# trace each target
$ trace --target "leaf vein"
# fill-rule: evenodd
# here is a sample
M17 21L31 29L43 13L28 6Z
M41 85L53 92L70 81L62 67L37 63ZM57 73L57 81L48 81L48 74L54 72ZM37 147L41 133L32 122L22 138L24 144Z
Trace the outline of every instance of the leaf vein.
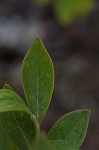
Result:
M31 150L30 146L29 145L25 136L22 129L21 128L13 112L12 113L12 114L17 125L23 136L25 141L26 141L27 147L28 145L29 150Z

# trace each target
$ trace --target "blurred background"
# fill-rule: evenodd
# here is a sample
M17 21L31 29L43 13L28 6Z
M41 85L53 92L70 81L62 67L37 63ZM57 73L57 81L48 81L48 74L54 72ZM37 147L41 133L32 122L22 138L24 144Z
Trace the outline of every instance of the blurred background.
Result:
M80 150L99 150L99 0L26 0L22 1L18 0L0 0L0 88L2 88L5 82L13 86L18 93L23 97L23 92L21 82L21 75L20 73L22 60L28 49L31 42L38 35L41 37L52 58L55 68L55 87L51 105L47 114L41 126L42 130L48 131L49 129L56 120L64 114L71 111L82 108L90 108L92 111L91 118L88 130L87 137Z

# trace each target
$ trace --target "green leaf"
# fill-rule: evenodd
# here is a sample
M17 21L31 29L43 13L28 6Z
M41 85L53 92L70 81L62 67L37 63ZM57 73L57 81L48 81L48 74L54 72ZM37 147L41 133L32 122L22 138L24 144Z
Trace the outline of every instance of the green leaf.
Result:
M64 149L62 150L65 150L65 146L69 145L68 146L68 147L71 146L74 148L79 148L82 143L84 140L86 133L88 125L90 115L90 111L88 110L79 110L72 112L65 115L56 122L54 126L50 129L49 134L48 132L49 139L53 141L54 145L57 149L57 142L58 144L60 143L61 147L63 144Z
M58 19L61 23L69 23L78 17L80 17L86 14L92 9L94 1L92 0L57 0L57 3L55 0L54 5L54 10L56 15Z
M69 142L68 144L66 140L51 140L50 143L58 150L79 150L79 148L74 146L74 144L73 146L71 142L71 145Z
M36 117L39 124L40 124L47 110L50 103L51 98L53 90L54 84L54 74L53 65L51 59L44 46L42 42L39 38L36 38L34 42L32 44L29 50L24 59L22 66L22 78L23 86L24 90L28 105L30 109Z
M31 150L31 145L32 147L33 142L35 139L36 134L35 132L35 128L30 116L30 115L27 114L27 113L19 111L15 112L15 111L13 112L5 112L0 115L0 120L1 118L2 125L4 128L6 132L12 141L18 149L19 150ZM9 89L13 90L13 88L7 84L3 87L5 88L11 90Z
M3 112L5 113L1 113L0 117L2 124L3 127L7 133L13 143L18 149L19 150L31 150L31 145L32 145L35 138L35 128L33 123L30 117L27 113L23 112Z
M5 84L3 88L4 89L8 89L14 91L12 87L8 84ZM15 93L16 93L16 92L15 91Z
M6 89L0 89L0 112L13 111L24 111L29 113L29 110L28 110L20 96L19 96L14 92L10 90Z
M6 133L2 127L1 125L1 121L0 123L0 149L3 150L16 150L14 146L9 139Z
M41 135L36 142L35 147L33 150L57 150L53 147L52 146L49 142L49 141L46 137Z

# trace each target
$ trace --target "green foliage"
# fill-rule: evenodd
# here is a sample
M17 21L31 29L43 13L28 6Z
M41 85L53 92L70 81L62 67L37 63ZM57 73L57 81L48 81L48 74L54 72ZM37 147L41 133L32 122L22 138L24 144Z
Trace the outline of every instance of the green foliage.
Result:
M35 130L34 125L28 114L27 114L23 112L9 112L1 114L1 118L2 124L8 134L8 135L12 141L16 146L19 150L30 150L30 148L34 139L35 135Z
M88 110L78 110L80 111L75 111L67 114L62 117L62 118L58 120L54 126L50 129L49 134L48 134L50 139L52 140L54 144L57 148L58 150L57 143L59 144L59 142L61 146L63 145L63 149L65 149L65 147L71 145L72 147L73 148L77 148L75 149L79 148L83 141L85 137L86 130L88 126L88 123L90 115L90 111ZM64 145L65 142L66 145Z
M45 136L41 135L37 140L35 143L34 150L57 150L53 147L52 146L49 142L47 138Z
M33 123L30 117L26 112L22 111L14 111L12 112L7 112L1 113L1 119L2 125L5 129L12 141L17 147L18 148L20 149L18 150L24 150L22 149L26 150L30 149L29 147L31 146L34 140L36 132L35 134L35 128ZM12 90L14 91L12 87L10 85L6 84L4 85L4 89L8 89L12 91Z
M47 52L43 44L39 38L37 38L33 44L31 46L29 50L24 59L22 66L22 81L24 89L25 94L27 99L27 103L30 109L36 117L39 124L40 124L46 112L50 102L53 90L54 84L54 74L53 65L48 53Z
M20 97L21 96L19 96L14 92L10 90L6 89L1 89L0 92L0 112L11 111L27 111L27 107L25 105L23 101Z
M16 150L14 146L11 142L8 136L3 128L2 129L1 123L0 121L0 149L3 150Z
M41 121L42 121L50 103L54 85L54 69L52 61L42 42L39 38L36 38L32 44L27 54L26 55L22 64L22 82L26 100L23 100L13 89L10 85L6 84L5 84L3 89L0 90L0 122L1 120L0 126L1 124L0 131L0 148L2 148L2 150L45 150L43 149L52 150L78 150L80 146L84 140L86 133L88 125L89 120L90 112L89 110L81 110L75 111L65 115L55 123L48 133L48 138L47 138L40 133L40 127Z
M54 6L54 8L56 15L58 19L61 23L69 23L71 22L78 17L84 16L86 14L91 10L93 4L93 0L60 0L62 1L58 0L57 1Z
M78 17L81 17L86 15L92 8L94 4L94 0L52 0L54 1L50 0L36 0L36 2L44 5L45 4L51 4L49 3L53 4L53 11L54 11L57 18L60 22L61 23L69 23L71 22Z

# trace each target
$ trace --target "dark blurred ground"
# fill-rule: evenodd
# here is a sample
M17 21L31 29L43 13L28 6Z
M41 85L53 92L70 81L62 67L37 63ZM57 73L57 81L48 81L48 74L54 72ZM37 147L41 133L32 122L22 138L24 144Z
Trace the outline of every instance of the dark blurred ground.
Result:
M53 60L55 67L55 72L56 76L55 83L55 88L51 105L48 112L42 125L42 129L47 131L56 120L62 115L68 112L76 109L85 108L90 108L92 111L92 113L89 127L87 137L81 149L82 150L99 150L99 141L98 143L99 135L99 1L97 0L93 10L90 12L88 17L81 19L77 19L71 23L67 25L61 25L57 20L53 12L52 5L38 5L29 0L24 0L24 2L19 0L0 0L0 86L1 88L4 84L6 82L14 86L14 87L19 94L23 96L20 73L21 63L24 56L27 51L29 45L35 36L38 35L42 38Z

